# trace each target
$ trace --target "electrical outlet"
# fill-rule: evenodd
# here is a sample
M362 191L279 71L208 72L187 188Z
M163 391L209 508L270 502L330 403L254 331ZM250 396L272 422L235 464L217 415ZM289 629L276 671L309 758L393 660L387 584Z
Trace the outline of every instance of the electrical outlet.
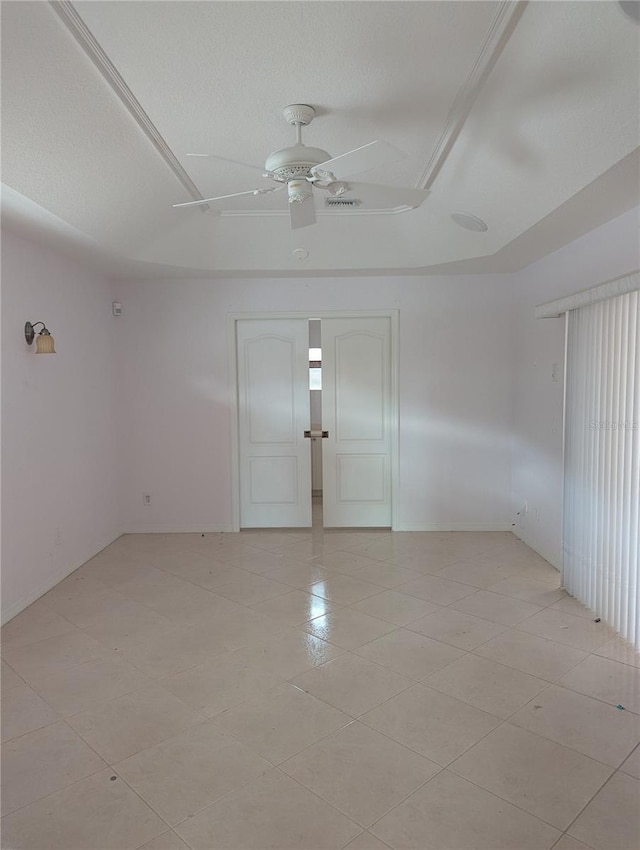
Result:
M151 505L151 494L147 493L143 493L143 503L146 507Z

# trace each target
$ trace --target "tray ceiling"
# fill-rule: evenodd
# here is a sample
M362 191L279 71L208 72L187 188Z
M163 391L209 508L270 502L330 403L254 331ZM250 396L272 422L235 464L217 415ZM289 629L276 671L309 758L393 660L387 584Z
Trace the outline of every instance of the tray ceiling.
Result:
M2 164L5 223L76 247L116 274L156 275L161 268L201 274L300 274L340 272L509 271L530 262L638 203L638 175L640 27L614 2L296 2L171 2L18 2L2 3ZM317 194L318 224L291 232L285 193L235 199L208 209L173 209L173 203L267 186L259 172L209 159L187 158L189 152L209 152L262 166L270 151L293 144L296 133L282 118L282 107L297 102L313 104L318 114L303 139L335 155L380 138L404 150L406 159L355 179L431 190L428 199L418 209L324 209L324 195ZM450 217L457 210L477 215L489 225L483 234L461 229ZM302 262L292 255L297 247L309 253ZM578 199L589 196L588 209Z

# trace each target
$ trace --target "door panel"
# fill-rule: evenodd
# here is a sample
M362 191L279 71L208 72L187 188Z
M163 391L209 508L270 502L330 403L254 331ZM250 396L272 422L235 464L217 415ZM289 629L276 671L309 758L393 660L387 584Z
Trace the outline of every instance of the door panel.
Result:
M309 440L304 439L303 433L309 421L308 356L308 321L301 319L238 320L237 327L240 484L240 523L242 527L307 527L311 525L311 484Z
M386 459L384 455L374 455L336 454L336 466L338 499L340 503L353 502L379 502L384 501L386 492Z
M323 381L323 428L329 432L329 438L323 441L323 507L324 525L328 527L389 527L391 523L390 427L391 419L390 319L386 318L369 318L322 319Z

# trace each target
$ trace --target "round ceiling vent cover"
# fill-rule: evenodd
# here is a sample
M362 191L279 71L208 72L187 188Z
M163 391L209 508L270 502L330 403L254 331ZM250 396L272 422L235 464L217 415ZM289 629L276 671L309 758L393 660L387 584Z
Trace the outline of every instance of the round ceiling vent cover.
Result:
M476 232L484 232L488 230L488 225L481 219L471 214L461 211L452 213L451 216L452 220L461 227L468 230Z

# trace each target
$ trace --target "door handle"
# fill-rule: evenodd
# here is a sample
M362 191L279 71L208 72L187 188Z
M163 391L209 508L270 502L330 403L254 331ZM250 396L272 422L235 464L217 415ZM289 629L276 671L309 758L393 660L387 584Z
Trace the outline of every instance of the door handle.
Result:
M304 437L312 439L318 437L324 438L328 438L329 434L329 431L314 430L304 430Z

